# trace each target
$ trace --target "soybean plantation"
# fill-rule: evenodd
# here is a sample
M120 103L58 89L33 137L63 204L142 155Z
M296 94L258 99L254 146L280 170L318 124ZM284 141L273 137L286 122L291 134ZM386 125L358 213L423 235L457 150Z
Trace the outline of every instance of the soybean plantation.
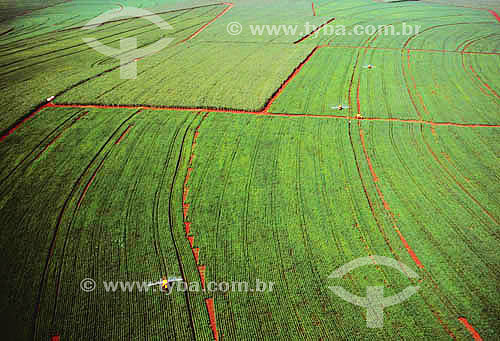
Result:
M235 1L228 2L153 0L4 1L0 1L0 215L3 219L0 245L2 252L0 310L4 340L497 340L500 336L500 228L500 5L494 0L432 0L410 1L359 0ZM122 50L125 39L135 39L141 55ZM90 37L116 52L106 55L90 45ZM248 290L223 289L222 283L248 283ZM138 284L110 291L107 282ZM124 79L122 69L134 65L136 76ZM149 49L168 37L169 43L157 52ZM107 19L89 27L88 23L105 13ZM399 266L391 267L378 261L391 258ZM254 29L266 25L280 27L278 31ZM170 29L159 29L158 22L168 23ZM140 14L118 17L132 9ZM176 280L190 290L177 290ZM358 27L372 28L353 34ZM207 290L215 282L219 290Z

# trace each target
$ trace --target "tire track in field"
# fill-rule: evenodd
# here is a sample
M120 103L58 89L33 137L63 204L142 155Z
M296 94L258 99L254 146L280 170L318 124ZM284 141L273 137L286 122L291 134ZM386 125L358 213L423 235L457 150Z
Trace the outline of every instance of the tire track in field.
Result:
M441 169L443 169L466 194L470 194L452 175L447 168L443 165L430 146L425 138L425 135L423 131L423 126L421 123L420 128L420 133L423 140L428 150L435 160L439 165ZM402 53L402 64L403 76L408 93L410 97L412 103L420 118L423 117L422 116L414 100L408 84L407 76L404 70L405 68L404 55L403 51L409 44L417 35L417 33L408 39L403 46ZM426 270L427 277L431 280L434 285L434 288L441 293L438 297L442 300L443 298L446 299L447 303L443 302L446 305L444 306L450 308L454 313L458 315L458 311L455 305L449 300L447 296L443 294L441 290L430 274ZM450 24L446 25L437 25L429 28L419 33L427 31L431 29L439 28L445 26L456 25L458 24ZM407 59L408 73L410 73L410 52L411 51L407 50ZM428 112L423 102L423 100L420 95L420 100L423 106L424 110L428 113ZM472 200L482 208L482 206L475 198ZM414 85L416 92L416 86L415 79L411 76L415 86ZM492 216L489 217L494 220ZM454 337L452 333L450 336Z
M423 127L424 126L420 125L422 139L427 147L428 150L440 167L471 200L488 216L497 224L500 222L466 189L441 161L431 147L427 141L423 132ZM411 73L410 53L411 52L407 51L407 62L408 72L414 84L415 91L419 97L422 106L427 115L431 115L424 103L421 95L417 91L417 87L415 79ZM413 98L413 96L408 86L407 78L403 70L403 76L412 103L420 118L422 118L421 113L416 104ZM412 35L406 42L404 47L406 47L409 43L416 35ZM404 71L404 62L402 68ZM440 28L444 25L439 25Z
M395 259L401 262L400 258L391 245L389 240L375 212L375 205L369 195L365 182L364 182L359 162L355 151L354 144L352 138L351 127L351 123L349 123L349 135L351 146L354 156L356 165L363 189L368 203L373 216L377 225L385 240L387 245ZM440 315L437 311L424 295L420 290L418 294L423 300L438 322L452 339L457 339L453 333L449 328L447 324L443 321ZM405 249L408 244L402 235L398 227L397 231L399 235ZM426 278L430 278L434 285L436 286L435 282L427 274ZM417 283L412 279L409 280L414 284ZM408 253L412 255L409 248L407 248ZM360 130L360 122L358 122L358 127ZM388 206L384 199L384 204ZM398 226L393 225L393 228L396 227ZM425 268L421 268L422 272Z
M55 325L57 310L58 300L60 296L60 287L67 245L69 240L70 232L73 226L77 216L80 208L86 196L98 174L101 169L111 153L113 152L116 145L120 143L133 126L129 125L115 140L114 144L110 146L109 150L106 152L101 160L98 164L91 176L85 185L84 188L79 197L71 218L70 222L68 224L68 231L65 238L60 259L60 265L57 274L55 288L56 286L56 291L53 309L51 325L51 330L53 330ZM133 116L137 115L141 111L137 111Z
M369 257L373 260L373 264L382 276L385 286L389 287L388 277L387 274L380 265L375 262L372 256L376 254L370 244L366 235L361 228L360 221L356 213L360 211L349 187L345 187L345 188L349 194L349 203L351 208L352 216L354 222L353 226L359 234L361 242ZM328 191L326 185L326 180L323 174L317 174L318 169L323 169L320 162L315 169L315 179L321 179L321 189L320 193L326 207L328 202ZM317 148L316 149L314 155L317 155L319 160L323 160L322 146L324 146L323 139L323 129L321 129L321 125L318 125L318 129L316 143ZM345 255L343 251L344 247L343 247L333 231L332 232L332 237L339 253ZM363 290L359 286L352 273L348 277L352 284L360 291ZM346 174L346 167L343 167L344 183L349 183L350 176ZM336 225L331 221L331 215L327 215L331 227ZM326 302L322 302L323 312L326 312ZM343 256L342 264L347 263L347 260ZM363 318L366 318L366 314L362 311ZM385 241L387 242L385 234L383 236ZM399 332L396 328L396 333L400 336ZM337 314L334 318L338 321ZM331 174L336 174L332 170ZM329 166L328 169L332 169Z
M189 193L189 188L188 183L193 171L194 171L193 164L197 142L199 135L199 130L204 120L208 117L209 113L207 112L201 119L195 130L190 148L190 155L187 169L183 184L182 206L183 210L183 221L185 228L185 235L194 258L195 264L198 270L203 290L205 290L205 277L206 265L199 265L199 257L200 247L194 247L194 236L190 233L192 230L192 222L188 221L189 209L190 205L187 201ZM215 305L213 297L204 299L209 317L210 326L212 330L213 336L216 341L218 340L218 332L216 324ZM193 324L193 333L194 331L194 322Z
M172 177L172 181L170 185L170 189L168 209L168 218L172 242L175 250L179 268L182 277L185 282L186 280L186 276L183 265L182 260L176 240L174 232L175 220L174 222L173 204L173 200L175 185L181 166L187 135L196 119L196 115L188 125L183 135L175 169ZM192 313L190 300L189 295L189 290L184 291L186 303L186 308L187 308L190 320L190 325L193 339L196 339L196 335ZM187 120L188 116L186 118L182 125L182 127ZM183 216L185 216L186 212L185 210ZM177 139L175 137L174 141ZM163 175L162 179L165 177ZM184 208L184 204L182 207Z
M395 217L383 195L377 183L378 179L370 158L367 152L360 120L357 120L362 149L372 176L373 182L378 196L381 201L384 208L389 214L392 222L392 226L401 241L407 252L414 262L421 270L426 272L428 278L434 283L437 289L437 285L425 268L411 247L406 240L398 227ZM368 191L362 177L361 170L357 158L352 139L351 128L351 124L349 120L349 134L351 145L354 155L360 179L373 216L392 254L400 261L400 257L396 254L384 232L382 227L379 223L375 213L374 205L369 196ZM427 300L423 294L419 292L419 295L423 298L425 303L443 328L454 340L455 338L453 332L449 329L448 325L444 322L439 314ZM352 112L352 90L354 83L354 77L358 63L361 50L359 50L357 56L353 70L352 76L350 81L348 97L349 100L350 112ZM359 75L356 93L357 118L361 116L361 105L359 99L360 77ZM369 37L366 42L370 41L371 37Z
M407 51L407 61L408 73L410 76L414 85L414 90L419 99L419 100L424 111L428 116L432 116L431 115L425 104L422 96L417 90L417 85L414 77L411 71L410 52L411 51ZM422 138L425 144L430 148L430 146L425 139L425 137L423 131L423 127L424 126L420 125L421 132L422 134ZM475 213L468 208L461 205L464 209L474 216L478 216ZM432 135L437 136L436 132L433 126L431 126ZM418 111L416 112L421 116L420 112L419 112L417 107L414 109ZM433 155L435 155L433 151L431 150L430 150ZM450 174L451 177L451 171L449 174ZM446 167L445 165L442 166ZM481 220L479 217L478 218Z
M64 132L72 126L79 120L86 115L87 115L88 111L78 110L72 115L60 124L47 135L19 162L16 165L4 178L0 180L0 186L22 166L25 168L29 167L35 160L55 142ZM63 130L57 134L55 139L54 138L43 147L42 146L48 141L49 141L50 137L57 133L59 130ZM42 151L37 154L33 160L28 161L41 147ZM1 193L0 196L2 196L6 193ZM70 122L68 127L66 125ZM24 163L29 162L26 164Z
M483 88L483 86L492 93L495 97L500 98L500 97L496 91L489 86L489 84L482 80L478 73L476 71L473 67L471 63L469 66L470 70L472 73L471 77L473 82L475 77L479 83L478 87L486 96L490 96ZM467 49L472 45L481 40L497 35L498 34L491 34L476 39L468 42L463 48L461 52L462 65L464 70L467 74L469 74L466 68L465 63L465 54Z
M55 248L55 245L60 227L65 213L69 206L73 197L76 193L85 176L97 160L99 156L111 142L116 134L122 129L125 124L135 116L139 112L135 112L122 122L113 132L110 136L100 148L96 154L88 164L84 170L73 184L72 188L64 203L57 219L56 225L54 229L47 256L44 268L39 285L37 298L34 311L33 318L32 339L34 340L36 336L37 322L38 314L40 310L41 298L43 294L44 282L45 282L49 267L51 263L51 259Z
M222 168L225 170L224 182L224 186L222 192L219 196L217 206L216 234L215 243L216 249L218 244L220 229L219 230L222 213L224 198L226 193L227 187L229 183L233 167L233 163L235 159L238 152L242 137L245 131L248 127L251 121L249 119L246 124L241 126L241 128L236 138L231 156L229 163L229 166L226 166L226 160ZM218 259L219 258L215 257L215 263L214 268L216 272L218 268ZM207 159L211 160L213 156L217 154L214 150L211 155L212 156ZM234 323L234 314L231 309L231 315L233 318ZM228 300L229 305L231 300ZM217 276L217 273L214 275Z

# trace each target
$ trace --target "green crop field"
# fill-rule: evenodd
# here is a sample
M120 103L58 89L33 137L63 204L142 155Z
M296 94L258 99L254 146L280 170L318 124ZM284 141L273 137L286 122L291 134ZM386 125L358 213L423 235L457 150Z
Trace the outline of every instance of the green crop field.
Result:
M297 0L212 2L197 0L29 0L0 2L0 215L3 219L0 245L2 252L0 310L4 340L500 340L500 14L500 6L496 0ZM105 54L87 41L92 37L114 52ZM108 17L89 27L90 21L106 13ZM124 69L136 71L134 77L124 77ZM166 38L171 39L160 50L154 48ZM123 43L135 39L137 49Z

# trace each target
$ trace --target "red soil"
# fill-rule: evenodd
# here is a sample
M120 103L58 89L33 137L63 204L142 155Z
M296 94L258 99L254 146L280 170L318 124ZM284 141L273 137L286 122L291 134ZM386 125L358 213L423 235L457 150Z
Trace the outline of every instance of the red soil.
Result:
M314 34L326 25L330 23L336 19L334 18L332 18L330 19L324 23L320 25L315 29L298 40L293 43L296 44L297 44L303 41L308 38Z
M263 111L258 113L254 112L250 112L253 114L262 114L267 113L273 103L281 94L285 88L292 80L301 70L303 67L312 57L319 49L321 47L317 46L311 52L297 67L293 72L280 87L276 92L271 98L265 107Z
M205 275L206 267L205 265L202 265L198 266L198 269L201 281L202 288L204 291L205 287Z
M187 236L187 238L189 242L191 248L193 248L194 242L194 236Z
M133 126L134 125L129 125L128 127L120 136L115 142L115 145L120 143Z
M458 319L468 330L471 334L474 340L478 341L482 341L483 340L480 335L468 321L467 319L463 317L459 317Z
M193 170L190 166L187 170L187 173L185 178L184 185L186 185L188 181Z
M184 222L185 226L185 231L187 236L189 234L190 230L191 223L189 222Z
M222 16L231 9L234 5L231 3L226 3L226 2L222 4L229 6L227 7L215 17L212 20L205 24L199 29L191 35L185 39L180 42L184 42L192 39L202 32L204 30L211 24L216 21L216 20Z
M500 21L500 17L496 12L492 10L488 10L488 12L494 16L499 23Z
M51 341L60 341L60 336L56 335L58 336L52 336Z
M185 203L188 195L189 190L190 189L186 187L184 188L183 197L183 203Z
M193 112L207 111L221 113L243 114L264 116L287 117L299 117L322 118L334 118L339 119L354 120L359 118L348 116L334 115L328 114L324 115L320 114L298 114L276 113L271 113L264 111L248 111L240 110L218 109L194 108L167 107L145 106L114 106L98 105L76 104L55 104L50 107L63 107L103 109L115 108L116 109L138 109L158 111L195 111ZM391 118L363 117L358 120L373 121L396 122L423 124L427 125L442 126L471 127L500 127L500 124L484 124L466 123L444 122L434 122L422 120L409 119Z
M196 264L200 263L199 262L199 253L200 249L198 248L192 248L193 255L195 259Z
M186 219L189 209L189 204L183 204L183 213L184 219Z
M313 16L316 16L316 11L315 10L314 1L312 4L312 8Z
M62 136L64 132L68 129L75 123L81 119L83 117L88 114L88 111L85 111L80 115L68 126L55 137L50 143L45 146L35 158L34 160L36 160L52 145Z
M340 48L363 49L386 50L400 51L405 50L415 52L419 52L440 53L462 53L462 52L454 50L427 49L414 49L400 48L382 47L364 46L342 45L329 45L325 47L332 48ZM474 54L495 55L500 55L500 52L475 51L472 51L463 53L467 54Z
M407 251L410 256L416 265L420 268L425 268L421 262L406 240L397 226L395 221L395 217L389 206L388 202L386 201L382 192L377 184L378 178L372 165L370 157L368 155L364 139L364 135L362 130L360 127L359 132L363 151L371 172L373 180L377 193L379 197L382 202L385 209L390 214L393 221L393 227Z
M215 340L218 341L218 332L216 326L216 320L215 313L214 302L213 298L208 298L205 300L209 316L210 324L213 334Z
M1 136L0 137L0 142L4 141L7 137L14 133L20 126L31 119L40 112L46 107L50 105L47 105L49 104L42 106L35 111L30 114L24 118L13 127L9 129L6 133Z

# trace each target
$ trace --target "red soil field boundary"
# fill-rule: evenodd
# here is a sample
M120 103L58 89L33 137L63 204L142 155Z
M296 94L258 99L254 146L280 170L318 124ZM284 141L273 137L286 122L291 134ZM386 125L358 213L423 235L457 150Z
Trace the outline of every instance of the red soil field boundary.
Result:
M468 321L467 319L463 317L459 317L458 319L468 330L471 334L475 341L481 341L483 340L480 335L475 329Z
M306 57L294 70L290 75L282 84L278 89L271 97L267 104L265 106L262 112L268 112L273 103L281 94L285 88L300 71L306 63L310 61L312 57L321 47L317 45Z
M346 116L327 114L300 114L278 113L272 113L267 111L274 100L283 90L286 85L285 83L279 90L264 110L260 111L235 110L227 109L188 107L170 107L139 105L140 106L130 105L114 105L80 104L55 104L51 102L44 104L28 115L23 118L17 123L0 136L0 142L4 141L7 137L13 134L21 125L35 116L45 108L69 108L102 109L130 109L160 111L188 111L199 112L204 111L220 113L237 114L277 117L293 117L298 118L302 117L330 119L356 120L378 122L397 122L411 124L418 124L429 125L433 127L440 126L448 126L474 128L499 128L500 124L467 123L445 122L440 122L412 119L369 117L364 117ZM289 77L288 82L294 77ZM320 48L316 46L315 50Z
M224 2L223 4L228 6L221 12L215 16L212 20L205 24L199 29L191 35L180 42L182 42L189 41L195 37L208 27L208 26L214 22L219 18L222 16L231 9L234 5L231 3Z
M331 18L324 23L320 25L312 31L301 38L293 43L293 44L297 44L305 40L320 30L325 26L335 20L335 18ZM313 8L314 10L314 7Z
M312 2L312 8L313 16L316 16L315 5L314 7L314 2Z
M398 122L412 124L421 124L435 126L450 126L476 128L482 127L487 128L499 128L500 124L465 123L445 122L438 122L422 120L412 119L386 118L345 116L325 114L326 115L316 114L299 114L275 113L264 111L253 111L209 108L199 108L195 107L191 108L185 107L171 107L151 106L141 105L143 106L123 105L110 106L108 105L79 104L57 104L49 103L46 104L36 111L38 113L41 109L48 108L76 108L99 109L139 109L157 111L188 111L199 112L204 111L221 113L242 114L278 117L299 117L322 118L328 118L350 120L355 120L381 122ZM0 141L6 138L1 136ZM34 116L30 114L30 118Z
M492 10L488 10L488 12L494 16L499 23L500 21L500 17L496 12Z
M415 49L384 47L361 46L345 45L328 45L323 47L334 48L339 48L362 49L384 50L403 51L418 52L441 53L469 54L490 55L500 55L500 52L475 51L465 51L465 52L453 50L428 49Z

